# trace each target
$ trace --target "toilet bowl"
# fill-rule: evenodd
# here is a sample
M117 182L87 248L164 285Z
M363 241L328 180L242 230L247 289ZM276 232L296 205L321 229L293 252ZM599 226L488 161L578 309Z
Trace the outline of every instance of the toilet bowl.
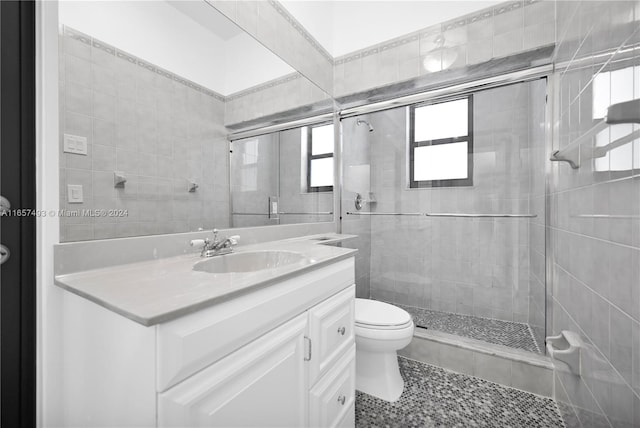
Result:
M387 303L372 300L356 298L355 307L356 372L356 389L360 391L387 401L396 401L402 394L404 387L404 382L400 374L397 357L397 350L404 348L411 342L415 326L409 313L402 309Z

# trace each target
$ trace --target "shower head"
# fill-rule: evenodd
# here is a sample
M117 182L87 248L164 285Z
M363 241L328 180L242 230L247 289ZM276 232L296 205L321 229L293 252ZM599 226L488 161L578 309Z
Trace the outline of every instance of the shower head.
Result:
M368 127L369 128L369 132L373 132L374 130L372 126L369 122L362 119L358 119L356 123L358 127L359 126L363 124L366 124Z

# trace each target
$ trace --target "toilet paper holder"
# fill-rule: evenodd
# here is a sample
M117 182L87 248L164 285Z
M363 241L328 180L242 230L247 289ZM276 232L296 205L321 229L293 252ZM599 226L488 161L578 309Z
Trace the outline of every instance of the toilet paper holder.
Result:
M573 374L581 375L581 355L582 341L577 333L571 331L563 330L560 335L554 336L550 336L546 338L546 347L550 357L566 363Z

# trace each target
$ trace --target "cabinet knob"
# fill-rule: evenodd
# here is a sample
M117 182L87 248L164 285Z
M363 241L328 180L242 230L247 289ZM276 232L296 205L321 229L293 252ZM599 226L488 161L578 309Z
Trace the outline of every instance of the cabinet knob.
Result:
M346 401L346 396L342 395L340 395L337 400L341 405L344 405Z
M346 329L343 325L342 327L338 328L337 332L341 335L345 335Z

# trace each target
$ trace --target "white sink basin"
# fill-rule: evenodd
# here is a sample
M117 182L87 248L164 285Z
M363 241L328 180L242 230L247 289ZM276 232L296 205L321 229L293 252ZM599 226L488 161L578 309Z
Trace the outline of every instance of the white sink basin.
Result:
M193 270L211 273L218 273L251 272L296 264L303 266L311 262L308 258L296 252L284 251L270 251L255 251L236 253L220 256L215 256L209 259L198 262L194 265Z

